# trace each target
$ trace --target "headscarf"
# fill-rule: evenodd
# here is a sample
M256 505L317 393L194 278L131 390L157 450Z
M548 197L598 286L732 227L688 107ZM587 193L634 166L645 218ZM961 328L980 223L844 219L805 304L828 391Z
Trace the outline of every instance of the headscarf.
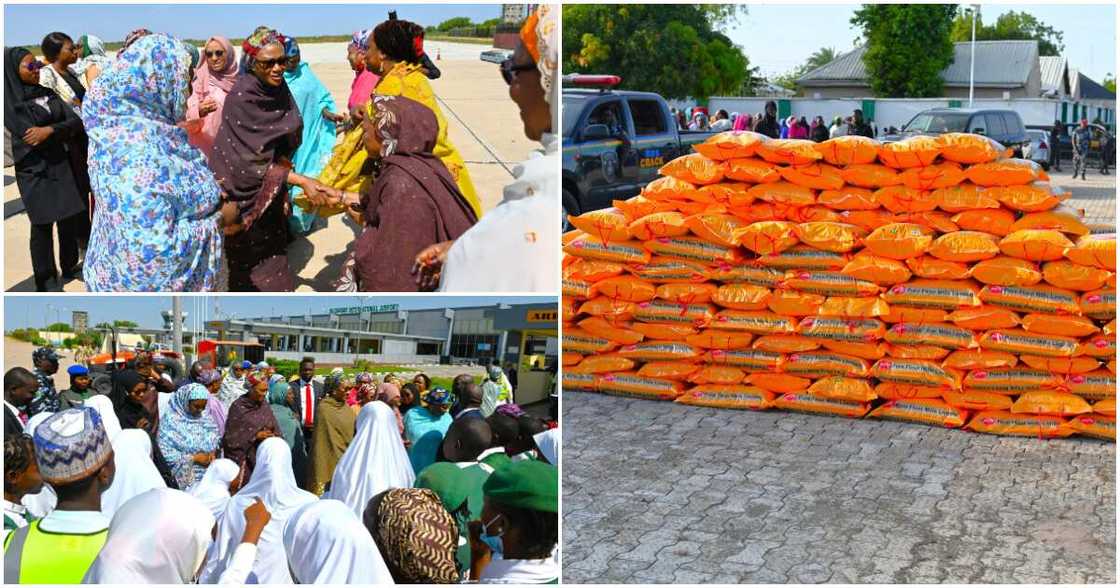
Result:
M153 461L151 437L141 429L126 429L118 435L113 446L116 471L112 484L101 494L101 512L108 518L112 519L115 513L130 499L153 488L166 488L167 486Z
M121 48L118 52L118 57L123 56L126 50L137 41L142 38L153 34L151 31L145 28L141 28L132 31L126 35Z
M22 137L27 129L44 124L48 121L54 120L54 114L37 105L36 101L45 105L56 95L49 89L42 86L25 84L19 76L19 66L22 59L31 52L21 47L6 48L4 65L5 77L4 110L4 124L14 137ZM14 156L17 163L30 148L21 141L13 141ZM59 109L60 101L55 98L55 110Z
M291 451L282 438L274 437L261 442L257 454L257 464L251 480L230 500L220 520L217 538L214 548L200 578L200 583L216 583L229 564L235 549L241 542L245 527L244 510L259 497L272 517L260 536L257 555L247 583L272 584L292 584L283 541L283 531L290 515L303 505L317 500L315 496L297 487L293 472Z
M94 291L193 291L213 289L221 263L222 235L217 225L220 190L202 154L188 143L186 132L177 125L185 117L188 89L185 82L189 77L189 57L183 43L160 33L143 37L121 53L126 58L118 60L98 77L83 103L83 121L90 140L89 171L92 188L97 198L91 239L85 263L86 284Z
M98 412L110 443L113 443L122 430L119 420L114 409L112 401L109 396L98 394L89 398L83 403L83 407L88 408L92 408Z
M111 398L115 411L123 428L134 428L141 418L146 418L150 421L154 418L159 418L151 413L147 407L148 403L143 404L135 402L130 396L130 392L139 384L145 381L144 377L135 370L125 369L116 372L113 379L113 386ZM148 394L153 396L154 392L149 389Z
M334 469L330 490L323 496L344 502L360 518L370 498L390 488L408 488L412 486L415 476L397 428L392 409L384 403L375 401L365 405L360 411L357 421L357 433Z
M231 406L221 444L224 456L239 464L245 464L247 475L254 470L255 456L254 452L257 442L256 436L261 430L269 429L279 433L279 426L269 404L265 401L256 402L247 394L237 399Z
M112 64L113 60L109 58L105 50L103 41L99 37L87 34L80 37L78 42L82 47L82 52L79 60L70 67L74 74L78 75L81 82L85 84L84 74L90 67L95 65L103 71Z
M296 415L287 404L287 395L291 388L281 375L281 380L270 382L267 400L279 426L281 434L290 448L294 448L297 440L302 444L302 428Z
M121 507L110 525L105 543L83 578L83 583L98 584L191 584L212 543L211 532L216 519L203 503L196 498L181 491L163 488L149 490L137 496Z
M211 453L217 450L220 439L218 425L205 409L198 417L189 413L189 402L196 400L210 401L210 393L203 384L193 383L178 389L171 397L168 410L163 414L157 439L160 449L173 473L180 489L187 490L201 479L206 470L205 466L194 463L193 456L199 453Z
M377 585L394 584L393 579L369 532L346 505L336 500L321 500L306 504L292 513L284 530L283 539L294 581L301 584L354 584Z
M193 95L198 95L204 97L216 88L227 94L231 91L238 77L237 62L234 48L228 39L222 36L213 36L208 39L206 46L211 42L218 42L225 53L226 61L224 69L220 71L211 71L208 61L204 60L196 69L195 78L192 84Z
M293 37L285 35L283 44L284 46L284 56L289 59L300 56L300 49L297 40Z
M229 484L236 478L240 471L236 463L228 459L222 458L213 460L200 481L188 490L190 494L205 504L216 519L222 515L230 498Z
M560 442L560 434L559 429L548 429L550 430L535 434L533 438L536 445L541 454L552 466L559 466Z
M552 124L551 134L559 135L559 87L555 82L558 72L558 62L559 42L557 24L557 15L554 7L547 4L541 4L526 20L520 32L520 37L530 55L538 67L542 87L546 101L549 105Z
M244 373L241 378L235 377L233 369L231 368L224 379L221 387L218 393L218 398L228 410L236 400L247 393L246 384L246 379Z
M369 40L371 31L368 29L362 29L354 32L349 46L361 51L368 51L369 47Z
M398 425L399 432L403 435L404 431L403 417L398 406L392 404L392 400L400 398L401 394L399 387L389 381L378 385L375 399L388 405L393 409Z
M427 489L407 488L390 490L382 496L377 506L375 541L397 583L444 584L456 583L459 579L455 558L455 551L459 536L454 520L444 508L435 492Z
M217 133L209 163L226 197L238 205L246 228L267 209L275 197L286 187L289 167L278 162L280 158L290 158L300 145L303 124L298 107L286 84L271 86L252 73L239 77L226 99L223 111L223 121L235 120L239 124L223 124ZM246 40L246 56L256 55L262 47L272 43L284 43L279 35L267 34L256 41L264 45L255 45Z
M255 28L253 33L243 41L241 57L239 61L239 74L244 75L250 74L249 69L251 63L251 57L249 53L249 48L252 42L258 42L266 34L271 32L276 33L269 27L262 25Z
M496 414L502 414L515 419L519 418L527 413L517 404L509 403L510 404L499 405L495 411Z

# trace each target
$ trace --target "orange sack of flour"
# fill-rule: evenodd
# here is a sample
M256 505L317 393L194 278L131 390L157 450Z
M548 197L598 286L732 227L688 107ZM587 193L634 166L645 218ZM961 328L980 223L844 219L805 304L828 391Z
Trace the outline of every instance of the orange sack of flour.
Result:
M579 326L585 331L595 336L605 338L613 342L626 345L638 343L644 339L644 334L629 329L630 323L619 321L612 322L600 317L593 316L580 321Z
M743 231L747 225L735 216L717 213L702 213L688 217L685 221L687 227L693 234L701 238L724 246L733 247L738 245Z
M978 411L1009 411L1013 405L1013 399L1008 396L989 392L977 391L954 392L950 391L943 394L943 398L948 405L957 408Z
M641 376L633 372L619 372L599 376L598 387L600 392L616 395L644 399L667 400L674 400L683 390L682 384L672 380L665 380Z
M711 322L711 328L744 331L759 335L774 334L794 334L796 325L793 318L762 311L728 310L720 310Z
M935 137L917 135L896 142L881 144L879 148L879 159L883 164L895 168L913 168L930 166L941 153L941 142Z
M661 341L651 341L630 345L626 345L617 350L617 354L623 357L645 361L650 360L685 360L697 357L701 353L698 349L686 343Z
M920 386L950 389L961 389L961 384L959 375L942 367L933 361L925 360L915 360L890 358L877 361L870 369L870 375L882 381Z
M748 185L737 182L725 182L703 186L695 194L690 194L691 199L701 203L731 206L737 203L741 206L749 205L754 199L746 194Z
M740 250L736 247L728 247L710 242L697 237L685 236L678 237L661 237L650 240L643 243L644 248L650 253L661 256L678 258L687 261L710 264L722 262L731 263L739 263L743 260Z
M574 372L569 369L564 369L562 376L562 386L564 390L598 391L599 376L595 374Z
M981 283L1002 286L1032 286L1042 281L1043 275L1039 268L1037 263L1008 256L998 256L977 263L972 267L971 276Z
M1008 411L981 411L974 416L965 428L976 432L1012 436L1037 437L1041 439L1070 436L1073 431L1062 417L1015 414Z
M1034 334L1020 329L999 329L985 332L979 339L980 348L993 351L1002 351L1010 353L1057 357L1071 357L1076 353L1078 346L1078 340L1074 338L1055 335Z
M562 281L561 295L579 299L587 299L595 297L598 293L596 285L590 281L564 277Z
M795 231L796 224L784 221L763 221L753 223L745 227L740 236L740 244L753 252L763 255L778 253L796 245L799 241Z
M772 295L771 289L765 287L747 284L726 284L719 287L711 300L721 307L744 310L765 310Z
M754 155L759 145L769 139L761 134L749 131L727 131L715 134L702 143L692 145L695 151L713 160L720 161L739 158L746 158Z
M619 345L603 337L597 336L580 329L575 329L569 328L564 330L563 337L563 348L567 351L572 351L586 354L599 353L603 353L612 350Z
M765 202L795 206L808 206L816 203L816 196L812 189L784 181L766 184L760 184L748 189L747 194L758 200Z
M719 266L710 270L710 278L715 281L727 283L741 283L760 286L775 287L784 279L785 273L777 269L751 265L733 266L721 263Z
M1115 234L1102 234L1098 235L1087 235L1079 238L1074 246L1066 250L1064 254L1067 259L1079 264L1114 271L1116 270L1116 243Z
M847 223L856 225L870 232L881 227L898 221L897 216L879 208L869 210L846 210L839 212L840 220ZM877 200L875 206L878 207Z
M621 263L647 263L652 255L643 246L641 242L631 241L603 243L598 239L589 235L584 235L573 240L563 248L565 253L582 258L602 260Z
M980 289L979 297L982 302L1016 311L1028 313L1067 314L1075 314L1079 312L1079 302L1076 292L1045 285L1029 286L1006 286L988 285Z
M1024 316L1021 321L1025 331L1042 335L1055 335L1071 337L1084 337L1100 331L1091 320L1084 317L1074 316L1065 316L1037 313L1032 313Z
M652 201L659 201L693 199L699 189L692 183L669 176L665 176L652 181L643 188L640 195ZM658 210L651 210L646 213L655 212Z
M809 394L824 398L854 402L868 402L875 400L877 396L868 380L863 378L850 378L839 376L832 376L817 380L808 389Z
M627 224L644 216L657 212L666 212L674 209L673 201L667 200L654 200L641 195L638 195L625 200L613 200L612 205L623 213L628 221ZM656 182L667 180L678 181L671 178L661 178L647 185L646 190Z
M857 342L857 343L878 341L884 337L886 327L882 321L872 318L853 319L816 316L811 316L803 319L797 324L798 333L807 337L825 340Z
M808 393L793 392L777 395L773 401L772 406L780 409L817 414L825 414L858 418L863 416L868 412L870 405L866 403L852 402L818 397Z
M630 233L627 227L628 223L626 217L622 211L614 207L587 212L577 216L568 215L569 222L578 229L602 242L623 242L630 239Z
M564 351L561 355L561 364L566 367L577 365L583 360L584 356L578 352L570 351Z
M996 237L987 233L974 231L959 231L942 235L934 241L929 250L930 254L940 259L967 263L980 261L998 256L1000 252L1000 247Z
M657 286L656 293L657 298L671 302L687 304L709 302L717 290L717 285L712 283L668 283Z
M1116 397L1116 375L1106 370L1096 370L1089 373L1068 375L1063 386L1070 392L1084 398L1093 400Z
M866 164L853 164L841 169L841 175L846 183L860 187L877 189L901 184L902 180L898 172L884 165L870 163Z
M1086 356L1068 357L1052 357L1024 355L1020 357L1023 363L1035 369L1043 370L1059 374L1071 375L1087 373L1100 368L1100 359Z
M900 322L892 325L884 334L884 339L890 343L898 345L930 345L953 350L968 349L978 347L977 342L971 330L947 323L912 323Z
M675 402L686 405L719 408L761 410L769 407L774 397L773 393L754 386L737 385L707 384L693 387L677 398Z
M776 254L761 255L757 260L758 264L765 267L787 269L822 270L840 270L852 259L848 254L824 251L805 245L797 245L786 250Z
M894 400L889 401L872 411L868 416L872 418L907 421L951 428L959 428L965 424L967 417L967 411L950 405L940 398L916 399Z
M868 250L879 256L899 260L903 260L919 256L926 252L932 244L933 238L929 230L919 225L910 223L893 223L879 228L870 233L864 240L864 244Z
M618 300L600 296L583 303L579 308L579 313L594 316L602 317L612 322L623 321L628 321L633 318L634 314L638 307L633 303Z
M816 378L832 376L859 377L864 377L868 375L868 362L862 359L833 352L817 351L789 354L781 365L781 370L787 374L803 377Z
M644 302L655 298L656 286L650 282L631 276L618 276L611 278L607 278L596 283L599 293L609 298L633 302Z
M942 367L963 370L983 370L1006 367L1014 367L1018 362L1018 357L1010 353L977 349L953 351L942 363Z
M966 171L966 175L971 182L981 186L1008 186L1028 184L1040 179L1045 175L1040 165L1036 162L1022 159L1001 159L992 162L970 166Z
M726 162L726 178L732 180L754 184L774 183L782 179L777 165L760 159L747 159L734 159Z
M1011 413L1056 416L1070 416L1092 412L1091 406L1083 399L1075 395L1061 392L1039 390L1041 391L1030 391L1023 394L1016 400L1011 409Z
M573 278L579 280L586 280L592 282L597 282L604 279L621 275L625 270L625 265L618 263L599 260L575 258L573 262L566 266L563 271L564 278Z
M725 165L715 161L699 153L693 153L678 157L664 165L657 171L659 175L673 177L692 184L703 185L718 183L723 179L725 172Z
M627 227L630 235L639 240L644 241L659 237L675 237L687 234L690 230L685 223L685 214L675 211L657 212L649 214L631 222Z
M688 381L694 384L738 384L742 382L746 375L744 371L738 368L729 366L721 366L709 365L702 368L689 376Z
M820 343L827 350L842 354L872 361L878 360L886 356L888 349L888 345L880 341L868 341L864 342L856 341L843 341L837 340L821 339Z
M795 225L794 230L798 238L801 242L821 250L842 253L848 252L859 246L863 238L867 235L866 231L855 225L835 222L807 222Z
M1015 213L1005 208L995 208L991 209L978 209L966 210L951 217L952 222L957 223L959 230L969 230L986 232L1001 237L1006 236L1012 232L1012 227L1016 219Z
M699 364L691 363L680 361L651 361L645 363L638 371L638 376L683 381L690 375L702 368Z
M913 274L919 278L942 280L960 280L967 279L970 274L970 266L964 262L939 259L930 255L924 255L916 258L907 259L906 264Z
M1080 309L1083 315L1096 320L1110 320L1114 321L1116 317L1116 289L1104 289L1087 292L1082 294L1079 300ZM1106 333L1109 333L1106 327Z
M842 268L841 273L859 279L882 285L891 285L905 282L910 279L912 273L903 262L897 260L866 253L861 253L854 256L850 262Z
M800 292L828 296L850 296L854 297L873 296L880 292L880 287L874 283L863 280L838 272L816 271L789 271L783 283L784 287L791 288Z
M685 336L685 342L698 348L728 350L745 348L749 346L753 338L752 334L716 329L706 329L696 334Z
M1028 229L1049 229L1076 236L1089 235L1090 230L1075 213L1057 209L1051 211L1026 213L1011 226L1013 231Z
M931 211L935 209L937 203L931 192L913 189L907 186L900 185L881 188L875 191L874 196L882 207L894 213L907 213Z
M785 180L796 185L817 190L837 190L843 187L844 181L838 168L831 165L818 163L813 163L804 165L779 167L779 171Z
M1054 389L1063 384L1063 380L1058 374L1026 367L1013 367L1011 368L1001 368L974 370L968 372L963 379L964 388L968 389L989 391L1009 395L1020 394L1027 391L1041 389Z
M814 350L820 347L821 342L801 335L767 335L756 338L750 347L755 350L783 353L788 353L808 351Z
M990 162L1009 153L1008 149L999 143L985 136L968 133L945 133L937 137L942 149L940 153L944 159L964 164L978 164Z
M814 148L822 155L825 161L833 165L844 166L873 163L878 157L879 142L871 138L854 135L847 135L833 138L820 143L814 144Z
M897 382L881 382L875 388L875 392L878 397L882 399L889 400L912 399L917 398L940 398L948 390L942 387L926 386L899 383Z
M1013 232L999 241L999 249L1006 255L1032 261L1049 261L1061 259L1067 249L1071 248L1074 244L1059 231L1051 230L1026 229Z
M983 331L993 329L1007 329L1019 326L1020 320L1017 314L1007 309L986 305L982 305L977 307L960 309L949 313L946 319L959 327L976 331Z
M918 190L934 190L949 189L962 183L965 179L965 173L960 165L952 162L944 162L944 163L923 167L908 169L900 174L903 185ZM932 196L940 206L941 200L935 192Z
M709 268L702 264L668 257L654 256L646 263L631 264L626 266L627 271L639 278L654 283L697 283L706 281L709 276Z
M870 189L848 186L834 190L826 190L819 193L817 197L817 202L822 205L837 210L872 210L877 209L879 205Z
M903 359L912 359L938 361L943 360L950 352L948 348L926 345L887 344L887 355L892 358Z
M767 372L776 372L784 360L784 356L779 353L743 349L735 350L709 349L704 351L699 360L708 364L733 366L743 369L746 373Z
M889 313L889 305L879 297L858 297L830 296L819 309L817 314L823 317L868 318L884 316Z
M770 139L759 144L756 154L768 162L786 165L802 165L812 163L823 158L823 155L816 150L814 141L798 139Z
M827 298L817 294L810 294L793 290L776 290L768 301L768 309L780 315L800 317L817 314L817 310L824 304Z
M909 307L954 310L962 308L980 306L981 299L978 295L976 285L966 280L933 280L919 279L906 283L893 286L883 293L883 297L892 307L896 304Z
M988 195L985 190L971 183L967 183L934 190L932 196L937 202L938 208L950 213L954 213L978 209L998 209L1000 205L999 201Z
M645 322L685 324L695 326L705 326L712 321L715 309L711 304L686 304L674 303L658 300L646 302L637 303L634 313L634 319Z
M1068 198L1071 194L1063 191L1045 182L1036 182L1026 185L989 187L986 194L999 200L1002 205L1010 209L1022 212L1040 212L1052 209Z
M633 360L626 358L613 355L593 355L585 358L579 365L569 368L572 371L579 373L592 373L596 374L629 370L633 368L635 364Z
M1116 422L1114 416L1110 417L1093 414L1094 415L1079 415L1070 419L1066 425L1077 434L1097 438L1114 441L1116 440Z
M745 380L745 384L750 384L771 392L780 393L798 392L807 390L811 383L810 379L800 377L782 373L760 373L756 372L748 375Z

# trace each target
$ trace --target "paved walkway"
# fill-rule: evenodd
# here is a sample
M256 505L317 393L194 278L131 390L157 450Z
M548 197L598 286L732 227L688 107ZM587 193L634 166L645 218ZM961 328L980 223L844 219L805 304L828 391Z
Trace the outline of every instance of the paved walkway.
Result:
M999 437L890 421L858 420L773 411L761 412L721 410L573 392L564 397L563 534L567 583L1115 583L1115 444L1081 438L1048 440Z

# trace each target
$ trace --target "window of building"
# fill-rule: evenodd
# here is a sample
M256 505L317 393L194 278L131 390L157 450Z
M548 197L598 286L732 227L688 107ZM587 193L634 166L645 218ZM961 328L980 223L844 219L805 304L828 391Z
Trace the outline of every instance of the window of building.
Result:
M470 358L487 359L496 357L498 351L499 335L452 334L450 355L459 358Z
M417 343L416 355L440 355L441 344L437 342L424 342L422 341Z

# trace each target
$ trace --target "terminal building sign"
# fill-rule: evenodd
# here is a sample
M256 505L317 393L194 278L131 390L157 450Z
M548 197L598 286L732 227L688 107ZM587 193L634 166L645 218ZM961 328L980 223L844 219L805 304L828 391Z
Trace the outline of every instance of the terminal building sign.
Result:
M335 314L349 314L365 312L375 313L396 311L400 308L398 304L386 304L386 305L351 307L330 308L328 313Z

